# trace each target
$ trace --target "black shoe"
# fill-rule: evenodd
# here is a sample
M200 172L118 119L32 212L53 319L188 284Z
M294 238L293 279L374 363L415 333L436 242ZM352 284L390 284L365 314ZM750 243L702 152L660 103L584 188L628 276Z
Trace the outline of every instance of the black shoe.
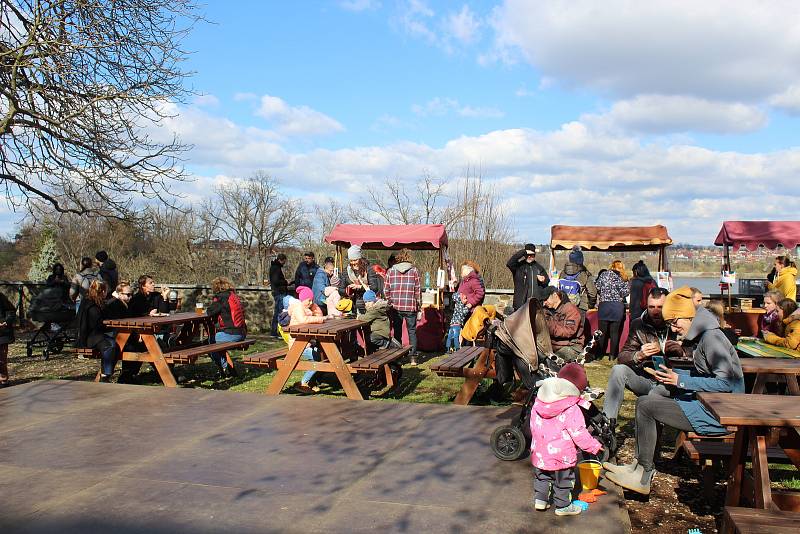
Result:
M234 366L233 366L228 365L225 369L226 376L231 378L235 378L239 376L238 372Z
M111 381L111 375L103 375L101 374L99 381L99 382L104 383L110 383Z

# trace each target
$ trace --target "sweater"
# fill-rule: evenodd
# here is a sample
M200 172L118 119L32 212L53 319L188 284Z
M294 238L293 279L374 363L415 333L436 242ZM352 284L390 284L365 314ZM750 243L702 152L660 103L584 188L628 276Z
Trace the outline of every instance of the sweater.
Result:
M776 289L782 292L786 298L796 301L796 289L797 267L783 267L775 278L773 282L767 282L766 286L768 290Z

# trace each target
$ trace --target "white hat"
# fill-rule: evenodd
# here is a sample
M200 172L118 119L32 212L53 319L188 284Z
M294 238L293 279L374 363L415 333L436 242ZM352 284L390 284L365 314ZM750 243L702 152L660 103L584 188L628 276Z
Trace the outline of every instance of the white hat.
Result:
M352 245L348 250L348 261L358 260L362 258L362 251L360 245Z
M546 403L552 403L567 397L581 395L576 386L566 379L555 377L551 377L542 381L539 389L537 393L537 398Z

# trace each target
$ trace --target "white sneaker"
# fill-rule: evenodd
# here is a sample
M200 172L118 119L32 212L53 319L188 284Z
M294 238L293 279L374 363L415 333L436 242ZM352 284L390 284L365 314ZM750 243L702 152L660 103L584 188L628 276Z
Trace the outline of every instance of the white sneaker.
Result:
M535 510L539 511L543 511L547 510L550 506L550 505L547 501L539 500L541 499L536 499L534 505Z

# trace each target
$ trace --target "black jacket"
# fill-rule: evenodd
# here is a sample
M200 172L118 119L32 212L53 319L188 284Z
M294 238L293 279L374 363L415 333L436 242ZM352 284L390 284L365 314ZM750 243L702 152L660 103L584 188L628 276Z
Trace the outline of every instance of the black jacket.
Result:
M644 310L641 305L642 295L646 282L651 281L655 284L655 280L650 276L641 278L637 277L632 278L630 282L629 305L630 315L631 321L635 318L640 316ZM646 301L646 296L644 300Z
M107 283L107 295L109 298L115 290L119 280L119 276L116 264L110 257L101 266L99 270L100 277Z
M276 259L271 261L269 275L270 285L274 296L275 295L284 295L288 294L288 282L282 270L282 264Z
M140 317L149 315L150 311L155 309L160 313L167 313L169 309L168 303L163 298L161 294L155 291L147 295L139 291L131 299L128 306L130 317Z
M527 263L526 258L526 251L523 249L514 254L507 262L507 267L511 270L514 282L514 290L513 307L515 311L531 298L535 298L540 301L542 300L542 291L549 285L549 276L547 270L537 262ZM537 278L541 274L545 278L544 282L539 282Z
M295 274L294 283L295 287L305 286L311 288L313 284L313 280L317 270L318 270L320 266L315 263L309 266L305 261L301 261L296 270Z
M340 275L339 293L343 297L351 298L354 300L362 298L365 290L360 288L350 295L347 294L348 285L357 282L350 277L351 269L348 264ZM382 280L367 261L366 266L367 283L368 287L378 295L382 295L383 285Z
M5 326L0 326L0 345L12 343L14 340L14 331L13 327L16 321L16 308L4 294L0 292L0 322L4 322Z
M108 342L106 335L111 329L102 324L105 318L104 311L94 302L87 298L82 300L78 312L78 328L76 346L84 348L93 348L104 349Z
M122 301L116 298L111 298L106 302L106 306L104 310L106 319L121 319L131 317L129 307L125 305Z

